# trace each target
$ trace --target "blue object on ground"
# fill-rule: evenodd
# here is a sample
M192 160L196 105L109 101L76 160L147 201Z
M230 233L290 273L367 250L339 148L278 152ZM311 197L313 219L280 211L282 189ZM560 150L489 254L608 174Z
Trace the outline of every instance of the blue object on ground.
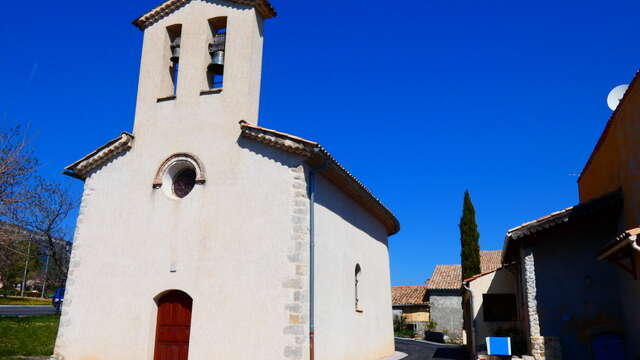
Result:
M63 301L64 299L65 288L58 288L55 293L53 297L53 300L54 302Z
M509 337L487 337L486 339L487 349L488 355L503 356L511 356L511 343Z
M52 304L56 310L57 314L61 312L61 308L64 300L65 288L58 288L55 293L52 299Z

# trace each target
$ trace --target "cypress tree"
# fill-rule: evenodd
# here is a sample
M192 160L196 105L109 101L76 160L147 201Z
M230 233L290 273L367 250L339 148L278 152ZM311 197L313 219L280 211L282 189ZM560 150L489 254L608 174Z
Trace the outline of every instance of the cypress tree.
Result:
M461 255L462 279L468 278L481 272L480 261L480 252L479 239L480 235L477 228L475 214L475 210L468 190L466 190L464 195L463 212L459 223L461 246Z

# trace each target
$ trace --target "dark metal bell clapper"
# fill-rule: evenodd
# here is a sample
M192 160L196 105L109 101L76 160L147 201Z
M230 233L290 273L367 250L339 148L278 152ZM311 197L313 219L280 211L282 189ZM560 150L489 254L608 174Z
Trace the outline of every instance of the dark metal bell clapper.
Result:
M221 74L223 73L224 65L224 51L217 51L212 54L212 58L211 62L208 66L208 67L213 73L217 74Z
M215 74L222 75L224 71L225 50L226 34L216 34L213 39L213 42L209 46L209 52L211 56L211 61L209 65L208 64L208 69Z

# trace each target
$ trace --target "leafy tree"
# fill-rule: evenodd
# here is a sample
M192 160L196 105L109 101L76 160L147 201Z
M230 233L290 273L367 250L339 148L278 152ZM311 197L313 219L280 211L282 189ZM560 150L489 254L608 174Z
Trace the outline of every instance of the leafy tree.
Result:
M464 197L463 210L459 225L460 230L461 250L462 279L468 278L481 272L480 261L480 250L479 241L480 235L477 228L475 214L475 210L468 190L466 189Z

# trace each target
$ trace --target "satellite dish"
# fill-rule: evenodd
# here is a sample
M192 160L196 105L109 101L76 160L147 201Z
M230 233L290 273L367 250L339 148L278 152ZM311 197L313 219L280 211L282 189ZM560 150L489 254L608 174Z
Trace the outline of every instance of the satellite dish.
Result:
M625 93L629 86L630 85L623 85L625 84L617 86L611 90L607 98L607 103L609 107L611 110L615 110L618 106L620 101L623 97Z

